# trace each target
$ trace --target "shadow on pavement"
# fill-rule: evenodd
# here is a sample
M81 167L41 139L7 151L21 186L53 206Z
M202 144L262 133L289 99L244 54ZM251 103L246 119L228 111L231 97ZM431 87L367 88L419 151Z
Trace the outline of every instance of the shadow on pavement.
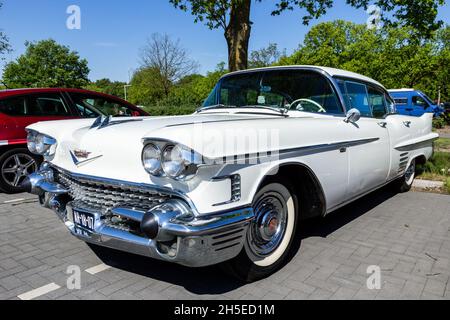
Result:
M153 259L105 248L95 246L91 246L96 255L106 264L118 269L184 287L189 292L202 295L209 294L213 295L226 293L244 285L244 283L239 281L223 272L220 267L216 266L201 268L190 268ZM299 235L293 245L293 249L289 260L295 257L301 244L301 241L310 237L321 237L325 238L332 233L342 227L368 212L390 198L396 195L388 186L368 195L336 211L325 218L318 218L302 222L299 231Z

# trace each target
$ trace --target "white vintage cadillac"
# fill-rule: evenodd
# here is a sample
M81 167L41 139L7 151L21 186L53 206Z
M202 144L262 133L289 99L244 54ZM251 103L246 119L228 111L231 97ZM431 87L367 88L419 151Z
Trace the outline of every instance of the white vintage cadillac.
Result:
M439 136L432 132L432 114L415 117L397 115L393 100L381 84L364 76L341 70L311 66L291 66L251 70L231 73L223 77L200 109L194 115L173 117L109 118L59 121L34 124L28 127L28 149L46 159L38 172L29 177L24 184L31 193L38 195L42 205L55 211L73 235L86 242L193 267L198 267L222 263L233 274L246 281L253 281L270 275L287 263L299 223L306 218L321 217L391 182L402 192L409 190L414 180L416 164L426 162L433 154L433 142Z

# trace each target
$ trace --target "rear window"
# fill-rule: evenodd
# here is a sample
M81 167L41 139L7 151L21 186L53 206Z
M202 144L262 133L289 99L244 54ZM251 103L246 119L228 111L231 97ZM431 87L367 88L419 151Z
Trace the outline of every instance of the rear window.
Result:
M49 93L49 94L15 97L0 100L0 112L10 116L66 116L70 114L70 112L59 94L55 94Z
M69 110L65 105L60 95L58 94L44 94L42 95L29 97L28 111L28 115L39 116L63 116L69 114Z
M2 100L0 100L0 113L2 113L11 116L23 116L27 115L27 108L26 99L23 97L13 97L15 98L10 98Z

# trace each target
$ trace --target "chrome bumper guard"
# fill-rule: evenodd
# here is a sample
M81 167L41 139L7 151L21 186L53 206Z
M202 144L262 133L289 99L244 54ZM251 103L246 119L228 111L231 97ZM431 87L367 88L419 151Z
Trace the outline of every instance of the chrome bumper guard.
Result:
M123 206L111 208L106 212L89 207L71 197L69 189L53 180L54 169L45 166L38 172L30 176L24 183L30 193L39 195L41 205L55 211L72 235L84 241L106 247L158 259L192 267L199 267L217 264L231 259L238 255L243 248L248 227L254 216L253 210L249 208L244 208L233 211L204 215L194 215L184 200L173 198L147 211L136 208ZM89 230L75 223L74 218L74 212L88 214L94 218L93 228ZM137 228L131 229L112 224L108 217L118 217L134 224Z

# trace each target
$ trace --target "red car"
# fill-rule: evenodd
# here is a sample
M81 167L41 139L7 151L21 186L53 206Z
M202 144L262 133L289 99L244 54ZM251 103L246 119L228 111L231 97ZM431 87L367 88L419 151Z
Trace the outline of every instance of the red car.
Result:
M24 178L37 169L41 159L29 152L26 143L26 133L25 128L30 124L43 121L82 118L96 118L101 115L110 116L148 116L149 114L126 101L110 95L79 89L55 89L32 89L0 90L0 190L9 193L14 193L23 191L20 185Z

